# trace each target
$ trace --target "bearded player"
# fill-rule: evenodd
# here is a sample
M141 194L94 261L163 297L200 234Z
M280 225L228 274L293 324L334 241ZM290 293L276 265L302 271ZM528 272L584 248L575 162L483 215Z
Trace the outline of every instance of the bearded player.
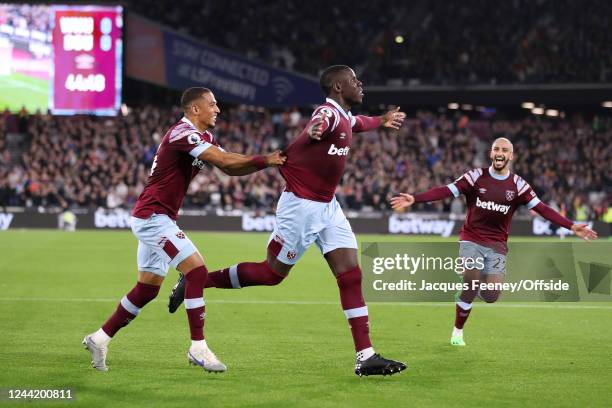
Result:
M597 238L597 234L586 225L574 223L540 201L528 183L519 176L510 172L510 163L513 159L513 145L507 138L498 138L493 143L490 154L492 165L488 168L477 168L466 173L454 182L446 186L440 186L416 195L404 194L391 199L392 209L397 210L408 208L415 203L428 202L465 195L468 209L466 220L460 232L460 246L459 253L461 258L484 259L484 269L465 270L463 279L469 289L463 290L457 299L455 323L451 338L451 345L464 346L463 328L470 314L474 299L478 296L488 303L496 302L501 292L497 290L477 290L478 285L472 282L500 283L504 282L506 270L507 241L511 219L516 209L523 205L550 221L572 231L578 236L587 241Z
M349 66L337 65L325 69L320 78L320 85L327 98L325 103L316 108L309 122L301 133L286 150L287 160L280 172L286 182L286 187L280 198L277 207L275 228L270 237L267 249L267 260L241 263L210 273L206 287L237 289L251 286L280 284L309 247L315 242L325 258L338 284L342 308L350 326L357 356L355 370L356 375L390 375L404 370L406 366L400 362L386 359L375 353L369 337L368 310L362 295L362 276L357 257L357 242L351 227L335 197L335 191L341 179L350 148L353 133L369 131L381 126L398 130L406 115L397 108L379 117L353 116L350 111L351 107L361 103L363 98L362 84ZM169 308L172 313L182 303L182 283L180 279L170 298Z
M132 211L132 231L139 241L137 254L138 276L136 286L122 298L116 310L98 330L84 338L83 343L92 356L94 369L107 372L106 357L109 343L116 333L136 317L144 306L156 297L170 265L178 270L185 276L184 296L192 343L187 355L189 362L211 372L223 372L227 368L214 354L207 345L204 336L205 306L203 292L208 273L201 255L191 241L176 224L177 214L191 181L208 162L229 175L235 176L249 174L268 167L281 165L286 159L278 151L264 156L245 156L224 151L218 144L209 130L213 128L220 110L212 92L205 88L189 88L183 93L181 101L184 117L167 131L160 144L144 189Z

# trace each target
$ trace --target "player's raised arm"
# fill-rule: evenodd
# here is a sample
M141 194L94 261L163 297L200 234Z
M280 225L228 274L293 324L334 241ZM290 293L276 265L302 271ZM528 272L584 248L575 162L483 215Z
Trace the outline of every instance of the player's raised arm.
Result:
M573 231L575 235L587 241L597 239L598 235L596 231L594 231L586 224L580 224L574 223L547 205L540 201L532 208L532 209L544 218L553 223L560 226Z
M398 129L402 126L406 116L404 112L399 111L400 107L390 110L383 115L375 117L360 115L355 116L355 122L352 128L353 132L363 132L375 129L382 126L387 128Z
M437 201L454 196L454 193L450 186L437 186L425 192L413 195L401 193L397 196L391 198L390 202L394 210L398 210L410 207L415 203Z
M285 163L286 157L278 150L272 153L266 155L248 156L224 151L215 146L211 146L198 156L198 159L211 163L225 173L231 176L236 176L247 175L266 168L279 166Z

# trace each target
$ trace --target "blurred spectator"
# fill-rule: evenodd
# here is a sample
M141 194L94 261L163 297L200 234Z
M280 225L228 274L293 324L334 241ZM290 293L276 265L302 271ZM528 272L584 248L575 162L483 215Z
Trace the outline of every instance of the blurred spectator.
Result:
M346 0L301 2L297 1L248 0L217 2L184 0L178 8L171 1L149 0L127 1L128 6L135 11L184 33L207 42L277 66L316 76L326 66L339 63L354 66L366 84L464 84L602 82L612 82L612 30L608 30L609 18L612 14L612 2L604 0L517 0L496 2L487 0L404 2L396 0L358 2ZM249 27L240 30L227 27Z

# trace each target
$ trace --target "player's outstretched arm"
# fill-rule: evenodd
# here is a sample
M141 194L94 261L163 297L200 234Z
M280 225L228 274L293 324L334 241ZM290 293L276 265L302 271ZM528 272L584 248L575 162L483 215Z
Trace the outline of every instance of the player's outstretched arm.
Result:
M448 186L437 186L425 192L413 195L402 193L398 196L391 198L390 202L394 210L406 209L415 203L436 201L455 196Z
M199 155L198 159L211 163L225 173L231 176L238 176L250 174L268 167L275 167L284 164L286 157L278 150L272 153L265 155L249 156L223 151L215 146L211 146Z
M598 237L598 233L589 228L587 224L577 224L563 216L547 205L541 202L540 202L532 209L544 218L555 224L570 230L574 232L576 236L588 241L596 239Z
M400 112L398 107L380 116L372 117L361 115L355 116L355 123L352 128L353 132L364 132L372 130L382 126L387 128L398 129L402 126L406 116L405 112Z

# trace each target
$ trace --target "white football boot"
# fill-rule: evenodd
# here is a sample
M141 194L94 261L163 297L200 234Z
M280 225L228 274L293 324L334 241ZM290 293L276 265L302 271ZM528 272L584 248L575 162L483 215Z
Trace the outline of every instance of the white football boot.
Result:
M187 354L188 360L191 365L196 365L202 367L205 371L217 373L224 372L228 369L216 356L207 346L205 347L190 347L190 348Z
M93 341L91 333L83 339L82 343L87 350L91 353L92 357L92 367L100 371L108 371L108 367L106 365L106 358L108 350L108 344L98 344Z

